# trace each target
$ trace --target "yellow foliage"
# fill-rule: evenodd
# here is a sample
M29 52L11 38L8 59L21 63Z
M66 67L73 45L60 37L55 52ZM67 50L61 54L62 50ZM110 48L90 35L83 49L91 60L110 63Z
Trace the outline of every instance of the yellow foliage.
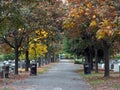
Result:
M36 30L35 32L38 36L38 38L47 38L48 34L44 29L40 29L42 30Z
M70 27L70 23L68 22L63 22L63 27L67 29Z
M29 49L29 53L31 58L42 56L44 56L45 53L47 53L47 46L43 44L39 43L41 44L30 44L29 47L30 45Z
M74 22L71 22L70 25L71 28L75 27L74 26Z
M75 23L67 19L65 19L67 20L63 22L63 26L65 29L72 28L74 27Z
M24 60L25 58L25 54L20 54L19 58L20 60Z
M97 33L96 37L99 39L103 39L105 35L105 34L102 30L98 30Z
M100 29L97 33L97 38L99 39L106 38L110 38L114 33L115 35L114 28L113 24L114 25L112 22L112 21L105 19L100 23Z
M109 25L110 27L110 21L106 19L104 19L100 24L101 27L105 27Z
M92 20L90 24L90 26L96 26L97 24L98 23L94 20Z
M106 37L109 37L114 33L110 30L104 29L106 30L98 30L96 37L99 39L102 39Z

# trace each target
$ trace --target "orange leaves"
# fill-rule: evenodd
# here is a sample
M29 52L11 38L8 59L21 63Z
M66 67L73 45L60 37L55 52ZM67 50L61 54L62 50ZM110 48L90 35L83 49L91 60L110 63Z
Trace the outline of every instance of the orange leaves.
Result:
M66 17L63 23L63 27L66 29L71 29L76 28L76 25L78 24L76 24L79 19L84 15L85 11L84 7L82 6L74 7L74 6L70 8L70 11L67 18Z
M114 33L115 32L114 29L112 21L108 20L109 19L104 19L102 22L101 21L99 27L101 28L97 31L97 35L96 35L98 39L100 39L107 38L107 39L111 37Z
M81 8L79 11L80 14L83 14L84 12L83 8L82 10Z
M112 31L110 30L98 30L96 34L97 39L101 39L108 38L112 35Z
M4 43L5 44L1 44L0 47L0 52L2 52L8 54L12 51L12 48L6 44Z
M89 8L93 7L92 6L92 5L89 1L89 4L88 2L86 6Z
M72 8L71 10L70 17L79 18L80 16L84 11L81 7L79 8Z
M71 17L74 17L79 18L79 16L78 12L75 12L71 14Z
M80 32L86 30L88 30L85 32L88 32L89 29L89 33L90 33L99 39L111 40L111 38L113 39L118 34L120 34L120 31L119 32L118 28L120 29L120 24L118 24L118 20L119 19L115 20L115 16L119 14L117 9L116 9L114 4L112 4L112 2L108 0L97 0L93 1L89 0L79 0L82 2L78 4L76 3L74 3L72 7L72 4L69 5L71 5L70 7L70 11L67 13L69 13L67 19L65 21L66 24L63 25L70 31L70 33L68 33L75 36L77 34L74 31ZM114 2L117 4L117 3L115 0ZM72 31L74 32L71 33L71 31Z
M83 6L80 6L76 7L71 7L70 10L69 17L80 18L85 12L85 8Z

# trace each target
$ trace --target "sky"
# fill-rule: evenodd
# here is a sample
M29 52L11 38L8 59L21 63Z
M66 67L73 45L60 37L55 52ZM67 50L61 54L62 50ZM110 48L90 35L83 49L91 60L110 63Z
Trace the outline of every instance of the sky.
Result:
M63 3L67 2L65 1L67 0L62 0Z

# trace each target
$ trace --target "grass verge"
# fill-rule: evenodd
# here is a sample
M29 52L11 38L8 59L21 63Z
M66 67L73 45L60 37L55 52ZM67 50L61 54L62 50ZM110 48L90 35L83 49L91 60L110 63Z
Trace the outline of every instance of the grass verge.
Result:
M5 88L0 88L0 90L15 90L13 88L9 88L3 89Z
M47 70L53 67L51 66L53 66L57 63L51 63L47 65L46 65L41 68L38 68L37 70L38 74L41 74L47 71L49 71Z
M93 70L91 74L85 75L83 72L85 71L81 70L77 70L78 74L79 72L81 77L82 76L84 80L88 83L89 83L91 89L94 90L120 90L120 74L119 73L115 73L112 71L110 71L110 77L106 78L108 77L103 77L104 75L104 71L99 71L99 73L95 73Z

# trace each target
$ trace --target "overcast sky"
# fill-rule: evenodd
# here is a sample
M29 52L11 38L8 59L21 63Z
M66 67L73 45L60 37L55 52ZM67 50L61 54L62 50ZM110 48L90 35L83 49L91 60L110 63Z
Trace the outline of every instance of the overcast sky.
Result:
M62 1L64 4L66 0L62 0Z

